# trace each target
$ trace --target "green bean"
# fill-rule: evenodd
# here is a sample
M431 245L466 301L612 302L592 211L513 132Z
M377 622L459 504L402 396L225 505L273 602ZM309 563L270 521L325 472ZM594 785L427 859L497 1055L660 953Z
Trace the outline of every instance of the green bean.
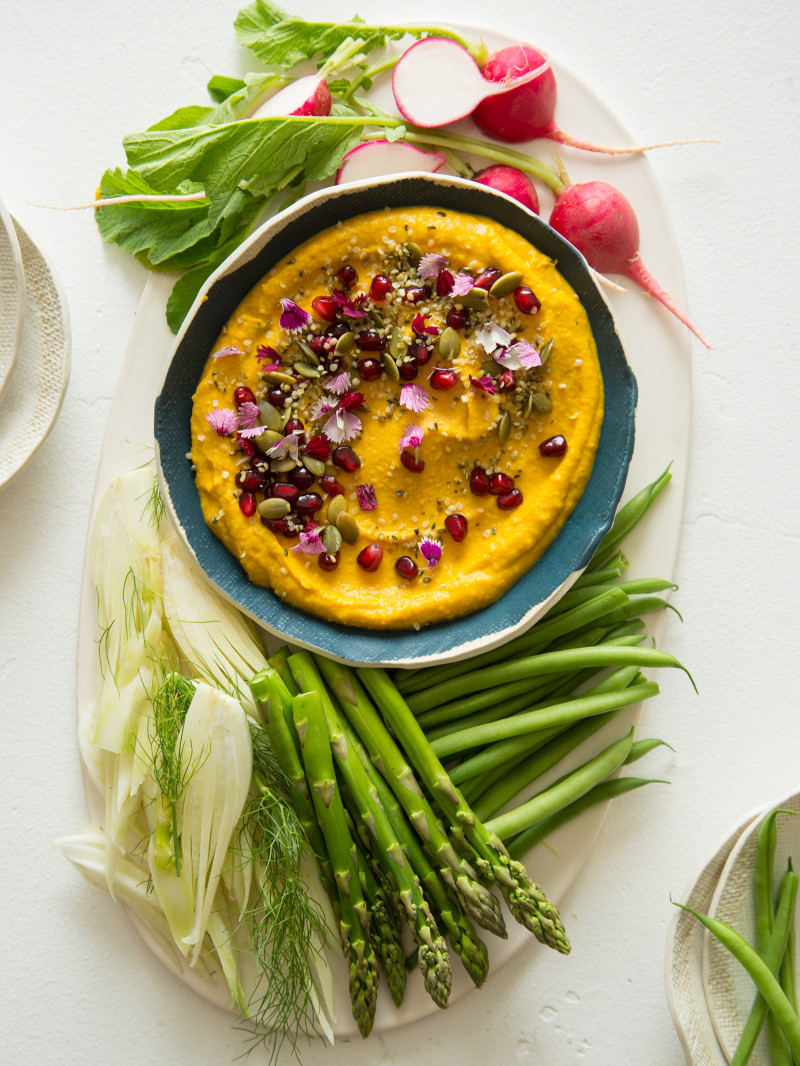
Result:
M606 564L603 568L593 571L586 571L577 578L571 589L582 588L592 585L602 584L612 581L620 576L630 564L622 552L618 551Z
M654 738L647 738L637 741L635 741L626 760L626 766L639 760L651 751L660 746L665 746L675 751L665 740Z
M667 590L676 590L677 586L672 582L666 579L648 578L628 581L608 586L620 589L629 596L633 596L651 594ZM569 590L551 609L554 617L566 611L589 601L597 592L597 588L592 586Z
M777 1021L789 1044L793 1055L800 1060L800 1018L794 1010L776 978L758 953L730 926L702 914L683 904L675 904L696 917L741 964L750 975Z
M788 941L793 932L798 878L790 866L782 877L779 889L777 907L771 935L763 956L764 962L771 972L775 973L786 957ZM731 1066L745 1066L749 1059L766 1017L768 1009L766 1002L761 994L757 994L731 1062Z
M597 570L608 562L610 556L616 551L623 540L635 527L644 516L671 479L669 466L657 479L638 493L617 512L613 524L596 549L586 569L590 572Z
M506 846L512 858L521 861L539 843L560 828L592 807L622 795L651 783L670 783L659 779L645 779L625 776L614 778L600 783L582 796L547 818L536 823L510 840Z

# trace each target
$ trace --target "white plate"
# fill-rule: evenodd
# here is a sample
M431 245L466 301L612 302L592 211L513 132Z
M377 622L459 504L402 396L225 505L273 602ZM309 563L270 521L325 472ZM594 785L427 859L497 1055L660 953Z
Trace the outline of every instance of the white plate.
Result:
M0 405L0 487L4 486L21 470L48 435L59 413L69 378L71 344L66 299L55 273L43 254L19 223L14 221L24 269L26 298L24 313L24 326L17 364Z
M676 912L669 927L665 960L665 981L667 998L676 1030L689 1066L725 1066L726 1060L716 1036L706 1001L703 974L704 927L693 915L676 907ZM679 901L701 913L709 913L713 897L726 863L742 836L759 817L764 808L758 808L747 815L726 833L723 840L695 876Z
M0 197L0 401L6 391L17 362L23 329L25 301L25 285L22 258L14 224L3 201Z
M671 463L673 482L655 506L659 516L632 535L626 547L631 576L672 577L677 551L688 461L691 408L691 348L689 332L649 297L634 289L625 294L608 294L639 385L636 444L624 500L655 478ZM165 324L164 307L173 279L151 274L135 320L109 414L95 489L93 512L110 478L141 464L153 438L153 406L174 338ZM680 302L686 304L679 251L660 191L647 159L635 157L616 162L566 148L560 151L573 180L610 179L633 202L642 228L642 258L663 286ZM561 907L592 846L605 817L606 806L594 808L559 833L557 852L541 844L534 853L531 874ZM577 77L555 60L559 81L558 121L572 134L611 144L632 144L632 135ZM79 708L87 705L94 697L96 656L96 599L85 564L79 622L77 694ZM411 980L403 1007L396 1011L386 995L380 997L374 1031L378 1032L437 1011L417 980ZM491 964L490 981L500 965L523 947L534 952L546 950L509 917L509 940L501 941L488 934ZM343 962L337 969L338 1037L356 1033L349 1010ZM511 37L472 26L458 29L495 50L516 42ZM223 1004L228 994L218 986L210 988L191 971L184 977L200 994ZM455 962L452 1000L474 987ZM87 801L93 818L102 823L102 803L87 779ZM542 217L548 218L553 196L540 189ZM376 88L375 101L394 110L386 88ZM539 142L532 154L549 160L551 142ZM658 641L664 619L658 615L650 631ZM631 717L620 716L613 728L629 729ZM467 120L457 125L458 132L477 134ZM611 740L604 730L590 755Z
M744 969L715 937L705 931L703 957L703 980L708 1011L720 1045L729 1063L732 1058L755 997L755 986ZM795 793L763 808L762 817L757 818L741 836L725 865L709 908L710 915L735 929L751 944L755 944L752 881L757 834L764 817L772 809L785 809L800 813L800 794ZM793 857L795 869L800 868L800 817L789 815L779 815L774 870L775 891L789 857ZM763 1030L749 1061L752 1066L770 1066L769 1049Z

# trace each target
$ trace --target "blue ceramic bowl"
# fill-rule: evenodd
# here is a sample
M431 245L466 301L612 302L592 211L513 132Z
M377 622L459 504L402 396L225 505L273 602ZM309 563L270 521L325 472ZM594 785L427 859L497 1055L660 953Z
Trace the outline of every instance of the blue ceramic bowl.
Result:
M206 575L219 590L269 632L296 645L319 650L335 658L363 664L418 665L460 659L495 646L528 628L586 564L610 525L624 487L633 447L637 386L619 339L610 310L583 257L536 215L504 195L460 178L427 173L373 180L323 189L275 216L243 243L203 286L176 340L155 409L155 441L164 497L175 526ZM463 617L417 630L377 631L346 626L307 613L282 601L271 590L251 583L242 567L205 524L189 463L191 399L213 344L233 310L269 269L301 243L340 220L383 208L428 205L488 216L524 236L530 243L558 262L559 270L577 293L589 317L600 360L605 392L605 416L593 471L581 499L555 540L534 566L495 603Z

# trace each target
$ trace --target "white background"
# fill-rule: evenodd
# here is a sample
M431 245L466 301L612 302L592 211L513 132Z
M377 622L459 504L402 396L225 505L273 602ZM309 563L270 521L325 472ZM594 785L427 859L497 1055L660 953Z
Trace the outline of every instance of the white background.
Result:
M542 4L363 0L358 12L370 21L467 21L519 35L564 60L642 141L708 134L724 143L664 150L651 156L682 250L690 312L717 346L710 354L694 341L693 446L677 572L684 623L669 621L662 644L691 667L701 692L695 698L682 677L662 676L662 696L644 712L648 731L674 744L650 756L649 769L673 785L646 790L612 808L596 847L563 907L574 946L568 959L532 947L490 977L486 987L423 1022L357 1044L306 1049L304 1063L316 1064L573 1064L674 1066L683 1060L663 991L663 957L672 904L730 824L748 809L800 787L800 731L797 696L799 361L797 347L798 123L800 8L786 3L568 0ZM207 77L246 69L231 30L239 0L6 2L0 19L0 189L8 206L50 255L68 293L73 333L73 375L58 425L33 460L0 497L0 688L3 718L0 795L3 841L0 1055L8 1063L225 1064L243 1050L228 1017L201 1002L158 964L112 903L83 882L54 849L52 841L78 827L85 813L75 730L75 644L82 557L95 470L117 373L145 278L135 263L101 242L89 212L47 212L31 203L72 204L90 200L104 167L122 164L121 135L144 128L182 104L204 102ZM310 18L348 17L352 11L335 3L298 0L290 8Z

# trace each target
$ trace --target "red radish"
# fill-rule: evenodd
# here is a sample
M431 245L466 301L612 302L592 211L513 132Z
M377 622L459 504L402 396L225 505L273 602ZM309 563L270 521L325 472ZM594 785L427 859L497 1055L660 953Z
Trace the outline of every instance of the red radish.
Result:
M639 256L639 226L632 206L622 193L607 183L595 181L573 185L568 184L558 196L549 221L551 226L581 252L591 267L601 273L618 273L627 276L660 302L695 334L707 348L712 349L712 345L645 268Z
M539 204L537 192L531 180L522 172L512 167L498 164L483 169L474 175L475 181L510 196L535 213L539 214Z
M379 139L365 142L346 152L336 178L336 184L392 174L419 171L436 173L448 160L443 152L427 152L405 142Z
M280 116L326 116L330 114L332 101L324 76L313 74L295 80L280 90L258 107L250 118L257 119Z
M554 120L557 86L552 69L541 70L546 56L530 45L522 44L505 48L489 56L481 71L482 77L490 81L510 88L498 95L488 96L476 107L472 116L476 124L483 133L501 141L516 143L543 137L584 150L613 154L637 153L653 148L695 142L687 140L670 141L638 146L606 147L575 139L559 128ZM523 84L514 85L519 79L528 77L532 73L538 75Z
M498 85L498 79L486 79L474 59L464 47L449 38L429 37L415 42L401 56L394 68L392 86L396 104L402 116L416 125L427 128L445 125L470 115L485 98L506 94L509 90L532 83L549 68L549 61L543 58L537 69L522 71L520 76Z

